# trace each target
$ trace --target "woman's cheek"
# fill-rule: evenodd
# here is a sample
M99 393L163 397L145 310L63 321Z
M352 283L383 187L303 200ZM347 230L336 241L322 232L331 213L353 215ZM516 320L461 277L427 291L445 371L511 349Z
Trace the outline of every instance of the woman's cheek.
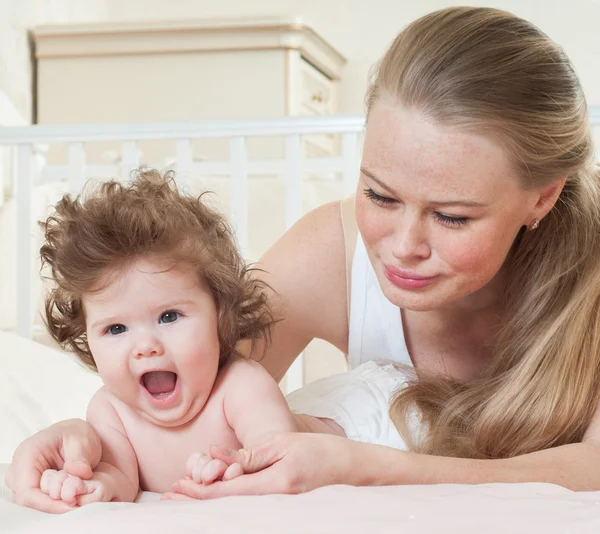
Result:
M477 239L472 238L468 239L448 241L445 249L445 253L442 258L445 264L450 266L454 273L470 274L475 278L485 279L494 276L501 266L503 262L503 257L493 239L489 239L488 236L483 236Z
M385 215L380 208L372 205L368 205L366 200L357 201L356 208L356 219L357 225L364 243L369 248L374 245L388 234L393 234L394 225Z
M357 198L355 206L355 216L357 224L361 234L365 240L370 233L370 226L368 223L368 219L365 212L366 211L366 207L363 200L358 200Z

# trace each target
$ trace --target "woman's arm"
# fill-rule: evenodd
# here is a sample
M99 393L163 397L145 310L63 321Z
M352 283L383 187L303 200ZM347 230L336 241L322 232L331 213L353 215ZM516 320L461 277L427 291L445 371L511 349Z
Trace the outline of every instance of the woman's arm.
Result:
M364 453L365 461L367 457L371 456L372 469L364 469L356 485L432 484L473 484L492 483L545 482L559 485L575 491L600 491L600 443L585 440L584 442L553 448L508 459L494 460L480 460L453 458L407 453L384 447L377 446L378 450Z
M348 332L345 271L345 248L338 201L320 207L308 213L277 241L258 263L256 274L274 290L268 294L275 312L282 320L274 326L270 346L262 359L263 346L257 346L251 355L248 343L242 346L242 352L258 360L276 380L280 380L298 355L313 338L322 338L346 353Z
M406 479L408 484L447 483L457 483L476 484L490 482L545 482L560 485L575 491L600 491L600 406L596 412L582 442L561 446L508 459L494 460L474 460L410 454L409 471L400 473L396 464L392 459L389 451L380 451L379 463L384 465L389 460L389 480ZM385 483L386 476L382 469L380 476ZM368 475L365 481L369 485Z
M345 484L357 486L371 486L421 484L465 484L535 482L553 483L575 491L600 491L600 411L597 412L582 442L567 445L508 459L482 460L441 457L406 452L383 446L360 443L336 436L321 434L283 434L252 450L235 451L212 448L211 455L230 465L237 462L245 474L235 479L203 487L191 481L182 481L164 498L179 499L205 499L231 495L245 495L279 493L300 493L330 484Z

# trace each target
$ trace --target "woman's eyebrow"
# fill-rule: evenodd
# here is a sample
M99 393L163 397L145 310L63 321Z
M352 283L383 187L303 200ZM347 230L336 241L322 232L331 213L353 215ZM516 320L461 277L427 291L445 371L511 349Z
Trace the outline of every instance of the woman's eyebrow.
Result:
M488 207L490 204L469 200L459 199L455 200L438 201L432 200L428 204L441 207L453 206L474 207ZM363 167L360 168L361 172L366 176L388 192L393 195L398 195L396 191L395 191L378 178L370 171Z
M448 201L431 201L431 205L442 207L453 206L476 207L485 207L489 206L489 204L468 200L452 200Z
M376 183L383 189L392 194L396 195L397 193L387 185L375 176L372 172L361 166L360 170L362 174L363 174L372 180Z

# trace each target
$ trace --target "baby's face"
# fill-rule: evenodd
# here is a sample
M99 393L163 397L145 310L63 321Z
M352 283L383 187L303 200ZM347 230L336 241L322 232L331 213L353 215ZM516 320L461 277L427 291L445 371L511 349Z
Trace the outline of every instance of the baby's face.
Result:
M110 392L146 419L160 426L179 426L193 419L201 410L209 397L217 376L219 359L219 347L216 306L210 291L199 281L197 273L192 268L181 268L166 271L160 263L141 259L101 292L84 295L83 302L85 311L88 342L100 375Z

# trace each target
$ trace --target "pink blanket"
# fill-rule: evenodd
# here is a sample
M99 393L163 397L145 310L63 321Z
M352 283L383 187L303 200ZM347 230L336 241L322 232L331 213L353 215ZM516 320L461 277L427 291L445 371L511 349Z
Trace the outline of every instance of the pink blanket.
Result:
M325 532L346 534L361 533L472 533L492 534L499 533L600 533L600 492L576 493L548 484L490 484L477 486L440 485L436 486L407 486L376 488L356 488L345 486L333 486L296 496L234 497L202 502L155 502L155 496L147 496L138 504L103 504L91 505L63 516L39 516L20 530L18 534L115 534L216 533L223 534L244 532L244 534Z

